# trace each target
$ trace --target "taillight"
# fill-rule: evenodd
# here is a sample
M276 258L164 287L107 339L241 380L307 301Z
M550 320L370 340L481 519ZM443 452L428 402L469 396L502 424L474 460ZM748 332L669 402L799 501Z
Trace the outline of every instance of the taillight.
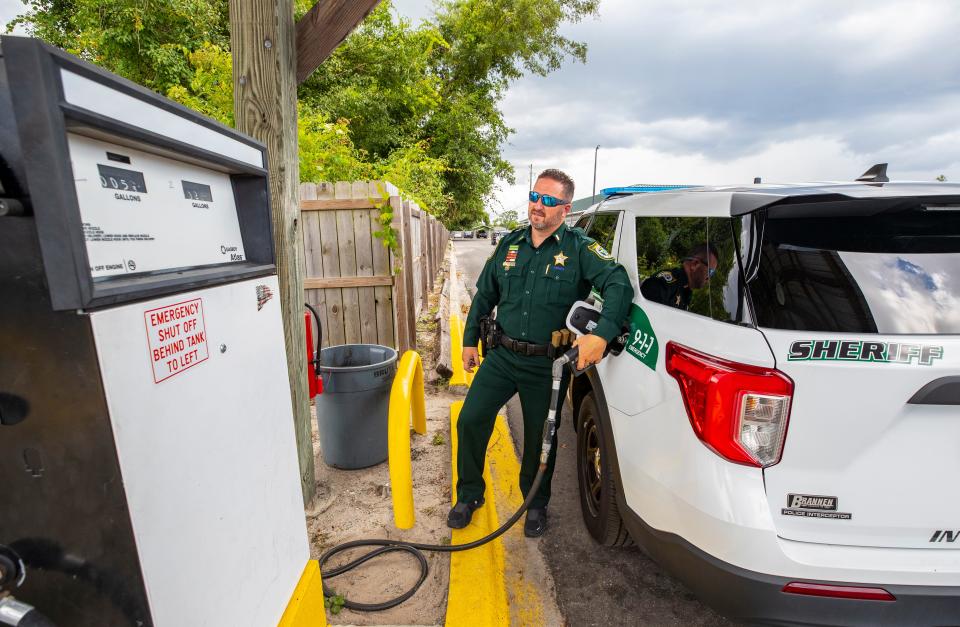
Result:
M788 423L790 406L794 386L792 380L780 371L728 361L699 352L670 341L666 349L666 371L677 380L692 427L699 439L721 456L733 462L760 467L767 467L780 461Z

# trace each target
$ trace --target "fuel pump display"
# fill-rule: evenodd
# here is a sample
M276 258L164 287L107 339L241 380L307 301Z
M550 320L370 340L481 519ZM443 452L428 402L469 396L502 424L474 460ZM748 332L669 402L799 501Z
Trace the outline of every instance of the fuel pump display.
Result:
M68 141L91 275L96 278L109 276L243 262L246 258L229 174L198 166L70 133ZM107 161L122 159L139 170L117 167Z
M114 625L277 625L309 560L284 341L272 238L265 147L253 140L136 85L30 38L0 37L0 468L0 547L7 549L0 576L13 591L0 591L4 613L34 608L62 627Z

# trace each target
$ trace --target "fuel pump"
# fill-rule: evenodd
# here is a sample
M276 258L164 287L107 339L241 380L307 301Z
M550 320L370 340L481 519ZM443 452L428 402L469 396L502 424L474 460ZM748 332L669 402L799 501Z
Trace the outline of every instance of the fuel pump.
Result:
M0 37L0 428L0 624L16 611L23 620L37 610L62 627L114 625L263 625L278 624L310 560L304 515L274 255L265 146L139 86L31 38Z

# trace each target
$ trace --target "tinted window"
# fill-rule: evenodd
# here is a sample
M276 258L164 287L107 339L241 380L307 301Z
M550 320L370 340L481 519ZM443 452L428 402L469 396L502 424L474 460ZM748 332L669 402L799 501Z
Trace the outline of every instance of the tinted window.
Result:
M587 231L587 234L594 239L605 249L609 252L612 252L616 229L619 213L597 213Z
M637 265L642 294L648 300L720 320L734 322L745 322L748 318L736 255L740 236L741 218L667 217L638 217L636 221ZM688 283L683 261L692 257L706 258L702 251L698 253L696 248L707 245L717 253L718 261L714 275L704 287L692 290L688 306L683 307L685 297L680 289ZM653 282L645 287L644 282L649 278Z
M895 207L861 201L855 215L843 215L765 219L761 213L749 219L754 225L746 230L763 234L760 246L754 246L755 268L747 271L758 326L797 330L868 333L960 333L960 210L928 210L916 204L899 200Z

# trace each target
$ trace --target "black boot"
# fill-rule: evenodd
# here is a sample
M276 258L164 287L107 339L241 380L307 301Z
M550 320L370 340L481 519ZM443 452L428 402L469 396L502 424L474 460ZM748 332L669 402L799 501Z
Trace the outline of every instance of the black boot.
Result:
M544 508L531 508L527 510L524 528L524 535L527 537L539 537L543 535L547 528L547 514L545 506Z
M484 499L480 498L469 502L459 502L449 511L447 522L448 527L456 529L460 529L464 528L470 523L473 512L484 504Z

